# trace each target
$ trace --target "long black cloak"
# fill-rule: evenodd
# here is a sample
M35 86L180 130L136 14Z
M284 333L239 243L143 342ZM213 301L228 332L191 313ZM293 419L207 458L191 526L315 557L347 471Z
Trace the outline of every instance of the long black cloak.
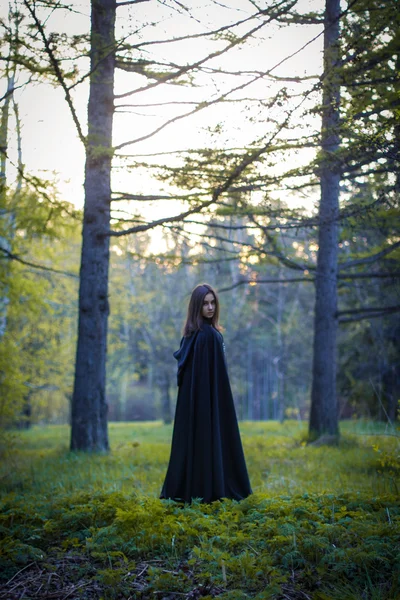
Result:
M189 502L194 498L201 498L204 503L224 498L240 500L248 496L251 492L225 360L222 334L205 321L203 328L190 336L182 339L180 348L174 355L178 362L178 393L170 459L167 473L160 497Z

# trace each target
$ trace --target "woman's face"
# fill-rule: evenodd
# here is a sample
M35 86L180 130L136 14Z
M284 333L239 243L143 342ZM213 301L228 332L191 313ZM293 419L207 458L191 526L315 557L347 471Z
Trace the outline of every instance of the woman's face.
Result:
M205 318L212 318L215 312L216 304L215 298L213 294L214 293L209 292L204 298L203 302L202 313L202 317Z

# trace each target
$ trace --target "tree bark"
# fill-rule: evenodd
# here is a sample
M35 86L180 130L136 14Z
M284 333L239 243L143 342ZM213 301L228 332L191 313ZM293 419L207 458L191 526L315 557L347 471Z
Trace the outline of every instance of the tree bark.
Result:
M108 451L107 408L105 390L106 377L107 323L109 311L108 294L109 243L111 187L112 138L115 36L115 0L92 0L91 27L91 69L88 111L88 135L86 148L85 195L80 276L78 339L71 416L71 450Z
M310 441L325 435L338 439L339 434L336 389L337 288L338 228L340 169L336 155L340 145L339 130L340 85L337 71L339 58L339 28L340 0L326 0L325 11L323 100L322 114L320 183L321 195L319 211L319 245L315 283L316 289L313 358L313 374L309 431Z

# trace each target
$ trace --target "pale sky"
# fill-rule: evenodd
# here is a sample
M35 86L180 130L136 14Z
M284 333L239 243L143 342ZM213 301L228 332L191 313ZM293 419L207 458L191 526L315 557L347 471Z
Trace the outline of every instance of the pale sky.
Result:
M80 206L83 202L84 153L61 90L44 83L31 84L16 92L23 128L23 161L31 174L56 179L61 198ZM248 16L254 12L254 6L247 0L231 0L226 5L189 0L185 3L193 13L191 17L184 11L175 11L173 0L162 2L152 0L132 6L118 9L117 36L140 30L129 38L130 42L167 39L215 28ZM123 151L130 154L141 154L199 147L212 143L207 128L220 122L222 131L220 141L227 147L244 145L260 135L260 124L246 121L246 105L220 104L170 126L148 140L128 146ZM214 97L246 80L228 76L198 76L197 87L170 85L139 93L127 98L124 102L139 104L130 114L116 114L114 122L114 143L118 144L146 135L170 118L191 109L192 105L164 107L151 107L147 105L162 102L198 102ZM299 49L321 32L322 26L287 26L280 28L267 26L251 41L206 65L231 71L240 70L268 70ZM147 47L146 58L187 64L218 47L203 39ZM90 14L89 3L74 0L70 3L78 13L57 10L52 13L41 11L41 18L46 20L47 31L74 34L89 32ZM321 73L322 35L299 54L274 71L275 75L299 76ZM161 183L150 181L147 176L129 173L127 169L119 169L114 173L113 189L139 193L157 193ZM116 75L115 90L117 94L147 85L149 81L143 75L120 72ZM263 79L241 93L241 97L267 98L277 92L281 84L267 84ZM73 91L73 98L84 132L88 91L88 86L86 81ZM298 0L298 10L323 10L324 0ZM11 161L16 161L15 138L12 134L9 141ZM313 84L309 82L303 87L292 84L284 84L300 93ZM282 116L275 112L272 118L281 119L287 107L282 106ZM81 60L80 65L84 71L87 67L87 60ZM11 179L14 172L10 164L7 171ZM245 30L243 26L234 31L238 33ZM260 115L265 122L268 115Z

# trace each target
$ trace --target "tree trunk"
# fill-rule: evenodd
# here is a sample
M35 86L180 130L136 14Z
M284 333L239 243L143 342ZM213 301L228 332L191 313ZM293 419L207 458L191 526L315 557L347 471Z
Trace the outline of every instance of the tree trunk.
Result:
M15 74L14 73L7 75L7 88L6 95L1 112L0 125L0 213L1 217L0 230L0 247L7 252L11 252L12 225L13 217L6 207L7 203L6 197L7 193L6 171L8 146L9 118L9 112L10 102L13 94ZM9 268L9 261L4 256L0 256L4 263L3 272L3 279L6 283L3 287L0 297L0 341L5 334L6 330L9 300L9 288L8 284Z
M321 140L322 154L320 173L321 198L319 212L319 246L317 262L313 360L313 374L309 431L310 440L327 435L333 440L338 438L339 434L336 389L337 286L338 228L340 169L336 156L340 143L338 130L339 116L340 86L338 77L340 0L326 0L325 17L323 99Z
M98 451L108 451L107 408L105 393L107 340L107 322L109 311L108 294L109 240L111 188L110 184L112 151L112 137L115 34L114 35L116 5L114 0L92 0L91 29L91 69L88 111L88 135L86 151L85 184L85 198L80 276L78 337L71 419L71 450Z
M170 387L170 382L169 377L167 371L163 375L160 383L161 399L162 416L164 424L169 424L172 422L171 413Z
M28 393L25 398L23 407L22 412L21 418L19 421L18 428L22 430L23 429L30 429L32 425L32 405L31 398L32 394Z
M399 415L400 381L400 366L397 364L390 364L383 376L382 387L383 397L386 401L387 411L385 420L389 420L390 424L394 424Z

